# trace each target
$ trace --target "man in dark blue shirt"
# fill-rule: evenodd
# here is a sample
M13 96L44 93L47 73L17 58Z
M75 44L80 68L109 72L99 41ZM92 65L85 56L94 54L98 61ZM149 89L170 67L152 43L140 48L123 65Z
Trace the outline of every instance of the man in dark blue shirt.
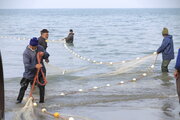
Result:
M179 49L177 58L176 62L174 75L176 79L177 95L178 93L179 101L180 104L180 49Z

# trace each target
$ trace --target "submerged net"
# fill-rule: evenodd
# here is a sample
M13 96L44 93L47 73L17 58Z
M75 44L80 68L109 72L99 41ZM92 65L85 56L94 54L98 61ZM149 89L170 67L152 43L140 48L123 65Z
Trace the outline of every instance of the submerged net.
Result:
M111 76L120 74L125 73L129 73L129 72L133 73L138 71L140 70L145 71L147 71L149 66L147 66L147 61L148 62L150 62L148 65L153 65L155 63L156 59L156 55L148 55L150 56L146 56L138 60L133 60L124 64L118 65L116 67L117 69L115 71L108 73L102 75L107 76ZM142 67L143 65L144 67ZM143 70L141 69L143 68Z
M14 120L37 120L37 115L35 114L35 110L33 106L33 99L31 96L26 103L25 105L20 111L16 112L16 116L15 116Z
M138 72L142 71L147 72L152 72L151 65L154 65L157 59L157 55L153 54L151 55L150 55L137 59L129 61L125 63L117 64L113 65L114 69L113 71L108 71L110 72L103 73L92 75L81 77L76 80L78 80L94 78L107 77L119 75L126 73L127 75L127 73L131 73L138 74Z
M54 66L55 65L45 63L46 68L48 69L47 74L50 75L61 75L73 73L85 70L89 68L90 67L84 67L73 69L64 69L60 67Z
M34 107L33 99L31 96L27 101L25 105L20 111L16 112L16 114L13 120L55 120L53 119L58 120L93 120L85 117L74 115L62 114L58 117L54 117L54 114L47 112L45 108L44 114L40 112L44 110L43 109L41 110L37 108Z

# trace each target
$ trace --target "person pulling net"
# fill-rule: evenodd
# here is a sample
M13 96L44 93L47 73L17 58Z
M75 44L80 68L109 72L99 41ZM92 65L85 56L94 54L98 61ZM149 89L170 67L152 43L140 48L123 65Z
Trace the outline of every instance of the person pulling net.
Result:
M16 114L15 120L35 120L37 119L33 108L33 103L34 99L33 96L33 92L36 84L39 88L40 92L40 98L39 103L44 103L45 87L46 83L47 85L46 75L46 71L45 67L43 63L43 59L47 59L49 56L49 54L44 50L42 46L38 45L38 41L35 37L30 40L30 44L29 44L24 52L23 56L23 60L25 68L25 73L24 71L23 77L20 83L21 86L17 100L17 104L21 103L23 99L25 92L28 87L29 83L31 84L31 88L30 92L29 97L24 107L19 111Z

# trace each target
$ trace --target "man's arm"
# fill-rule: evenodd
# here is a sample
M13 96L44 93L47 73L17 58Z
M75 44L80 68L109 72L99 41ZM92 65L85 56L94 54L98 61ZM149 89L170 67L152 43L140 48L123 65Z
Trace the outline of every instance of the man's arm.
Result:
M44 51L44 54L43 59L46 59L46 61L49 57L50 56L48 52Z
M26 69L30 70L34 70L36 67L35 66L31 64L30 59L30 58L27 54L23 54L23 61L25 68Z
M180 48L178 51L178 54L175 67L176 70L180 70Z
M159 53L163 52L165 48L169 45L169 40L168 39L164 39L160 47L158 48L157 53Z
M43 52L44 54L42 58L46 60L48 60L49 56L50 56L48 52L41 46L38 46L38 52Z

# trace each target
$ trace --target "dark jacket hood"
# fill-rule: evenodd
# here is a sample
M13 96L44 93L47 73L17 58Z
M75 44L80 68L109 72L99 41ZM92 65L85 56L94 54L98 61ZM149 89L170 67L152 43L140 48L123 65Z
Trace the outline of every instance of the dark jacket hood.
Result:
M172 39L174 37L171 35L169 35L164 38L167 38Z

